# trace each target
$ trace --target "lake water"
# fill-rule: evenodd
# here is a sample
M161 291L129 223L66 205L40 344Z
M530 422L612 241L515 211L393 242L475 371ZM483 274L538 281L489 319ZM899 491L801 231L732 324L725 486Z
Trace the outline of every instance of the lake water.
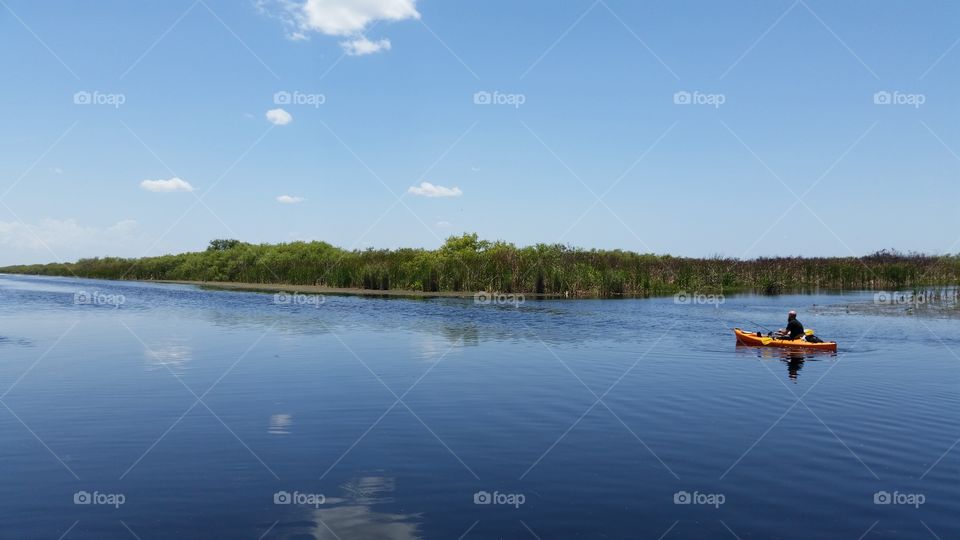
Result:
M760 539L957 538L960 534L960 446L960 325L949 319L853 314L838 306L872 300L874 293L780 296L729 296L719 305L663 298L640 300L530 300L518 305L478 305L471 299L385 299L336 296L287 298L279 303L269 294L211 291L185 286L0 275L0 498L2 538L319 538L323 539L502 538L753 538ZM780 325L791 308L823 337L840 341L838 354L789 358L768 350L735 347L732 326Z

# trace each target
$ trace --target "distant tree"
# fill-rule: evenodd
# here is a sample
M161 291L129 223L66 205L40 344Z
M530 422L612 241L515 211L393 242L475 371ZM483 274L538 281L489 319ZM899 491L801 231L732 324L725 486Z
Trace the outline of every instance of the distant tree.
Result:
M234 248L240 245L242 243L238 240L232 239L216 239L210 241L207 251L226 251L230 249Z
M441 248L441 252L450 253L478 253L484 251L490 247L491 243L485 240L480 240L476 233L465 233L460 236L449 236Z

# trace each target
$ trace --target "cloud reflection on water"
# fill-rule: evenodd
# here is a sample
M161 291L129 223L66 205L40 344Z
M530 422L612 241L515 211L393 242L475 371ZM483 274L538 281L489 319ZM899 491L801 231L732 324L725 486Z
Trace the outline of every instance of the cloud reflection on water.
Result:
M396 487L393 477L379 476L366 476L354 479L340 486L342 490L342 497L328 497L324 506L320 508L305 508L302 515L293 520L281 520L266 538L299 538L308 537L320 540L356 539L361 540L413 540L421 538L418 520L421 515L375 510L374 505L385 505L393 503L392 493Z
M144 357L152 369L168 369L179 375L184 373L187 365L193 358L193 350L191 346L174 343L157 345L151 345L144 350Z
M268 429L268 434L279 435L286 435L290 434L289 427L293 424L292 415L288 414L275 414L270 417Z

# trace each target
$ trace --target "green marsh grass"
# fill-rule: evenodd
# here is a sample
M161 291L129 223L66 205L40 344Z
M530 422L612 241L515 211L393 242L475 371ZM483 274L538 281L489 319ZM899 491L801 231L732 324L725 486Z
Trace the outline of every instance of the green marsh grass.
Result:
M403 290L423 292L454 292L487 291L581 297L652 296L679 292L731 292L749 289L770 294L802 289L880 290L909 290L932 286L955 286L960 284L960 256L933 256L883 251L862 257L812 258L784 257L743 260L719 257L700 259L638 253L618 250L589 250L556 244L520 247L500 241L492 242L479 239L475 233L451 237L439 249L345 250L324 242L301 242L255 245L232 240L213 240L205 251L132 259L111 257L83 259L76 262L10 266L0 272L110 279L216 281L261 284L311 285L376 290Z

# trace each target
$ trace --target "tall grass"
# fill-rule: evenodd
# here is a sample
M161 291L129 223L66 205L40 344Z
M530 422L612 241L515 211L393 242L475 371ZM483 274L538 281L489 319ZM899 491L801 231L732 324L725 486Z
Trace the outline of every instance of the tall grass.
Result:
M883 251L865 257L819 258L780 257L745 260L722 258L695 259L611 250L588 250L566 246L541 244L519 248L509 243L480 240L474 233L448 239L438 250L410 249L349 251L321 242L252 245L234 240L213 240L205 251L136 259L106 258L82 259L74 263L2 267L1 272L114 279L214 281L343 287L379 290L395 289L427 292L488 290L510 293L537 293L568 296L639 296L668 294L683 290L709 292L751 289L771 293L801 289L904 289L927 286L954 286L960 284L960 256L931 256Z

